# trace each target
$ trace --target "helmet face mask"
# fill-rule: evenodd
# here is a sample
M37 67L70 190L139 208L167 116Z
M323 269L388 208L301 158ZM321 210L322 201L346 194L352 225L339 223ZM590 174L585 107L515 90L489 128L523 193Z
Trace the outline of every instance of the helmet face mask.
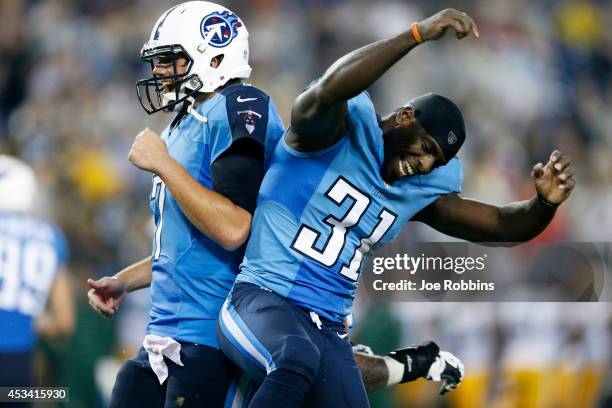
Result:
M141 60L150 63L153 71L156 62L173 63L173 75L161 76L155 75L137 82L137 91L139 100L145 111L149 114L163 110L172 111L178 105L200 93L212 93L232 79L248 78L251 71L249 63L248 31L240 19L231 11L220 5L204 1L190 1L173 7L165 12L158 20L154 26L150 37L141 50ZM184 72L177 74L177 59L183 57L188 61ZM223 57L217 64L212 65L212 60L219 55Z
M162 46L148 49L142 52L141 59L146 62L150 62L152 72L158 62L167 61L173 65L173 74L164 76L158 76L154 75L149 78L142 79L137 82L137 92L139 100L144 110L149 114L164 110L168 111L172 111L176 105L180 104L188 98L195 95L203 86L197 75L190 74L193 64L193 60L181 45L173 44L168 46ZM180 57L187 59L187 65L185 72L177 73L177 61ZM186 84L191 85L188 89ZM170 81L171 86L167 86Z

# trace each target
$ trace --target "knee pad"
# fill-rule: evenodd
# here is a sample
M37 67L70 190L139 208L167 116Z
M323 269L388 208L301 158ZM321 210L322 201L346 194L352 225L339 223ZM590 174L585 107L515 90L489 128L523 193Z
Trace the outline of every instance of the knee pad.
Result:
M304 376L312 383L318 372L319 368L321 355L317 346L310 340L301 336L289 335L284 338L273 357L276 367L299 373Z

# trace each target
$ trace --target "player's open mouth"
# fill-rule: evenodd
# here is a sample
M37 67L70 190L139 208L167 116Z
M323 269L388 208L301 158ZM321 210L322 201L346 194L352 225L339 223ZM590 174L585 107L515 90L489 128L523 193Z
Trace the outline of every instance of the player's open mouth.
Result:
M415 170L407 159L401 159L398 161L398 165L399 173L402 177L409 176L416 174Z

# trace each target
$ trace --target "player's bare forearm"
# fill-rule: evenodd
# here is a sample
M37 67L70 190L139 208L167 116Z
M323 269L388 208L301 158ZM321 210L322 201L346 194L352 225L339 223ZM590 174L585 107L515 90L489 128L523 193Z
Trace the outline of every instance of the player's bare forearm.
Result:
M500 227L497 236L498 240L495 242L526 242L536 237L547 227L554 217L557 208L544 205L536 194L529 200L511 203L499 208L500 218Z
M150 286L151 282L152 266L151 257L148 257L131 265L118 272L114 277L120 280L127 292L131 292L137 290Z
M218 243L227 250L234 250L241 246L247 239L250 231L251 217L249 212L236 205L229 199L203 186L197 181L174 159L168 159L158 170L158 174L172 194L189 220L203 233Z
M421 221L446 234L473 242L488 243L501 243L508 244L525 242L535 237L545 229L556 213L556 207L569 198L575 185L574 175L575 171L570 157L558 150L551 152L549 160L546 164L538 163L533 167L532 176L536 193L530 200L512 203L499 207L464 198L456 194L443 195L416 215L412 220Z
M345 128L346 102L368 88L396 63L418 44L411 29L394 37L378 41L353 51L338 59L325 73L317 83L297 97L292 107L291 118L291 130L287 134L285 139L290 146L300 151L311 151L329 146L341 137ZM477 36L477 29L471 17L452 9L447 9L417 24L422 41L436 40L442 36L448 28L455 29L458 38L462 38L472 32Z
M137 290L150 286L152 278L152 262L150 256L127 267L120 271L112 277L103 277L97 280L88 279L87 283L90 289L87 294L90 306L97 312L109 318L115 315L128 293Z
M128 156L128 160L139 168L156 174L164 181L166 188L170 191L189 220L203 233L227 250L234 250L241 246L246 240L250 231L251 216L249 212L236 205L230 200L222 195L204 187L196 180L169 154L166 144L157 133L146 127L136 137Z
M386 387L388 383L389 375L389 371L383 357L370 355L364 353L356 352L355 357L356 362L361 372L362 379L364 383L367 392L370 393Z
M357 95L368 88L396 63L418 44L410 28L397 36L370 44L351 52L337 60L325 73L319 82L308 91L303 94L305 100L312 99L318 101L319 109L325 110L329 107L345 101ZM458 38L462 38L472 32L477 36L477 29L472 19L464 13L449 8L417 24L417 31L422 35L422 41L438 40L448 28L453 28L456 32Z
M288 145L297 150L306 152L323 149L335 143L345 132L345 119L347 108L346 101L359 94L371 85L394 64L405 55L417 44L410 32L405 32L393 38L379 41L356 50L342 57L331 66L317 83L297 97L292 107L291 118L291 129L285 137Z
M537 196L529 200L511 203L501 207L494 206L477 201L463 198L457 194L450 194L441 197L425 209L415 216L414 220L421 221L446 234L465 240L474 242L508 244L525 242L533 238L543 231L555 215L555 209L541 203Z
M328 147L337 141L345 132L345 119L347 108L347 100L359 94L370 86L394 64L405 55L417 44L410 32L405 32L393 38L379 41L356 50L342 57L331 66L317 83L297 97L292 107L291 118L291 129L285 137L286 142L293 148L299 151L315 151Z
M320 102L322 109L346 101L367 89L389 69L418 44L409 30L392 38L381 40L353 51L337 60L325 73L319 82L313 88L313 93Z

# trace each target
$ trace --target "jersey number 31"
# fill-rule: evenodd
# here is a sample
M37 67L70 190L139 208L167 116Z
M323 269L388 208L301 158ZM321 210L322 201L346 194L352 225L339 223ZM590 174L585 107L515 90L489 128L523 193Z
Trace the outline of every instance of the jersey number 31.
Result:
M338 219L330 215L323 221L331 226L331 231L321 250L317 249L315 245L322 233L315 230L304 224L301 225L291 247L303 255L329 267L333 266L338 260L345 246L348 229L358 224L370 205L371 201L370 197L361 191L340 175L332 185L325 195L336 204L340 206L347 199L353 202L342 219ZM340 274L353 281L357 281L364 255L369 253L373 245L377 243L391 227L398 216L383 207L378 216L378 221L370 235L360 239L360 244L355 250L350 262L342 266Z

